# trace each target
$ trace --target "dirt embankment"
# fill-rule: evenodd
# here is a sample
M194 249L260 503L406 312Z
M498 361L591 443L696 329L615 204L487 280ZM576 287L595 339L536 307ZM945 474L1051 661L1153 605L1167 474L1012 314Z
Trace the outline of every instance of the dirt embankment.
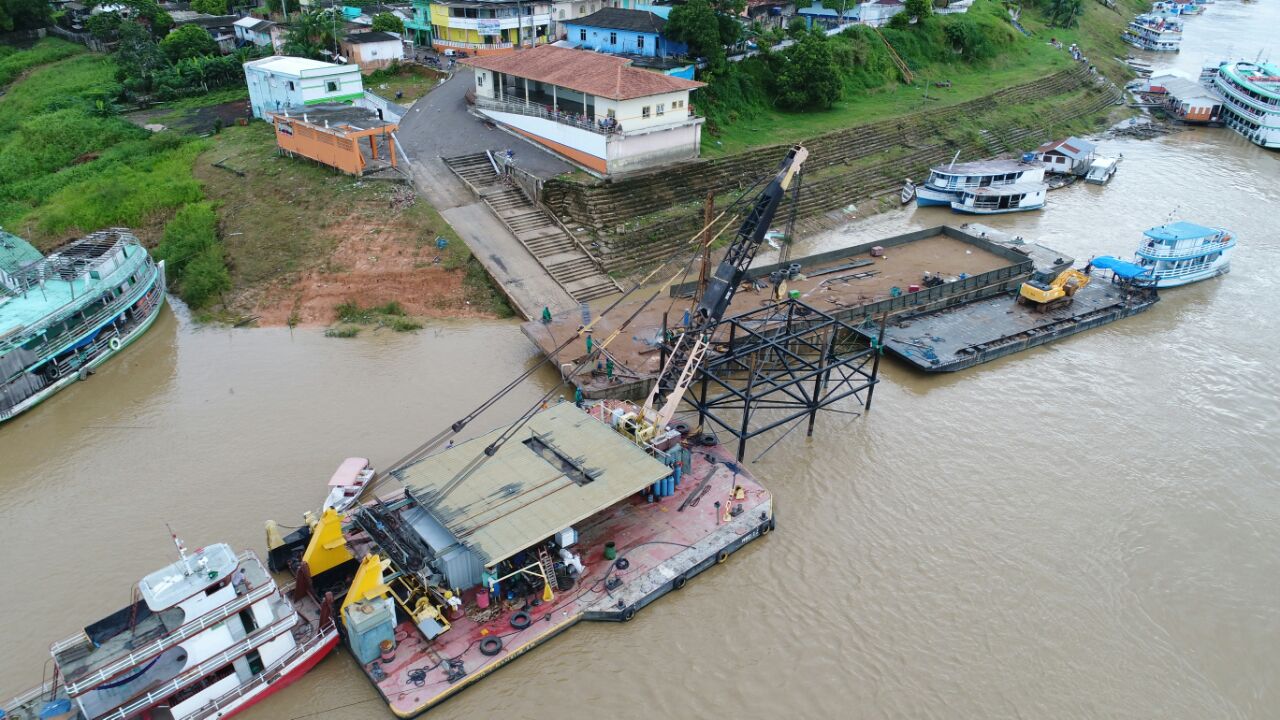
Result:
M213 147L198 158L194 172L204 185L206 196L217 202L218 221L235 287L224 297L228 318L256 318L258 325L327 325L336 321L336 306L349 301L365 307L396 301L408 315L423 318L492 317L505 315L502 300L472 266L477 264L449 226L425 200L417 199L409 186L355 179L302 159L277 155L271 127L257 120L248 127L231 127L212 139ZM438 248L437 238L445 238L446 248Z

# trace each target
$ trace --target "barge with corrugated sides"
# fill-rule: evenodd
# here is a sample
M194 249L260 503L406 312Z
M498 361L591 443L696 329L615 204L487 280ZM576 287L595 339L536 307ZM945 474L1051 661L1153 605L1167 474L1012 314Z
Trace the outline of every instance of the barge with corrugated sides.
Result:
M122 227L95 232L45 256L24 240L0 230L0 423L26 411L76 381L85 379L92 371L147 331L158 315L165 298L164 262L156 263L134 235Z
M1148 310L1159 300L1155 287L1114 271L1107 282L1094 281L1075 291L1071 302L1056 309L1044 311L1018 303L1013 295L995 296L944 309L897 316L883 330L883 348L918 369L928 372L954 372L1084 332ZM858 331L870 338L878 337L882 329L865 324Z

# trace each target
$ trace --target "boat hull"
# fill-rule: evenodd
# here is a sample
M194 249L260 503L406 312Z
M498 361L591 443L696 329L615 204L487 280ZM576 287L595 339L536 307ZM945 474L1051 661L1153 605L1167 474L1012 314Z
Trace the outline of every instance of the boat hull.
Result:
M203 720L207 718L225 719L251 707L289 686L308 672L336 647L340 637L336 629L331 629L328 637L313 648L302 654L292 663L282 670L280 677L276 680L262 685L256 690L219 709L211 709L209 713L192 715L193 720Z
M990 209L976 209L970 206L964 205L958 202L952 202L951 207L952 211L960 214L979 215L986 215L1005 214L1019 212L1038 210L1044 208L1044 203L1014 208Z
M915 199L917 206L921 207L932 206L948 206L958 197L958 193L937 190L924 186L917 186Z
M78 372L61 378L14 406L6 412L0 412L0 423L13 419L24 412L33 408L72 384L86 378L88 374L122 351L147 331L161 312L166 300L166 287L164 263L160 262L157 267L154 283L151 288L141 293L136 302L140 302L152 293L156 293L155 300L151 309L143 319L125 335L119 337L119 343L113 346L109 344L98 354L85 363Z
M1200 273L1175 277L1161 278L1157 276L1155 286L1160 289L1176 287L1214 278L1227 274L1230 269L1230 264L1225 265Z

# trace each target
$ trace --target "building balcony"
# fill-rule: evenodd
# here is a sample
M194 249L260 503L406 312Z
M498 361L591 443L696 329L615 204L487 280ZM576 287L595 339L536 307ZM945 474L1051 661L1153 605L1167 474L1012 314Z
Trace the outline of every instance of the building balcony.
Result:
M451 40L440 38L433 38L432 42L434 46L463 50L508 50L516 48L516 44L508 42L500 43L476 43Z
M496 34L502 30L521 28L530 28L549 25L551 21L551 14L535 14L500 18L483 18L447 17L446 26L452 29L477 31L481 34Z
M604 122L603 118L598 120L592 116L555 109L540 103L527 101L509 96L498 99L476 96L476 108L541 118L602 135L619 133L618 126Z

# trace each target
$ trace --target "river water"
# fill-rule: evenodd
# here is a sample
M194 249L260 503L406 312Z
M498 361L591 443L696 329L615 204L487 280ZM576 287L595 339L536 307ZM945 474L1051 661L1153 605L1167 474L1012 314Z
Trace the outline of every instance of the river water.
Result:
M1001 217L992 223L1077 256L1132 253L1142 230L1172 216L1232 228L1241 241L1229 276L1166 293L1145 315L951 376L923 376L886 362L873 413L823 416L812 441L793 433L751 468L777 495L780 530L621 625L581 625L457 697L436 712L457 717L1038 718L1272 718L1280 710L1280 380L1270 355L1280 347L1277 210L1280 206L1280 154L1263 152L1227 130L1200 129L1148 141L1106 141L1102 151L1126 156L1113 184L1055 190L1045 212ZM168 308L151 332L88 380L0 429L0 524L4 530L0 687L15 693L39 681L49 642L127 603L132 581L172 559L166 521L193 546L221 540L262 550L262 520L294 523L303 509L318 504L327 476L345 455L366 454L384 466L469 409L537 357L513 322L435 323L416 335L376 333L351 340L326 339L314 330L201 328ZM338 653L293 687L243 715L248 719L390 717L347 655ZM1188 23L1185 51L1172 61L1194 77L1201 61L1228 49L1251 56L1280 22L1280 5L1219 2ZM808 243L807 250L961 220L943 211L910 209L873 217ZM477 423L477 431L501 423L556 381L544 372Z

